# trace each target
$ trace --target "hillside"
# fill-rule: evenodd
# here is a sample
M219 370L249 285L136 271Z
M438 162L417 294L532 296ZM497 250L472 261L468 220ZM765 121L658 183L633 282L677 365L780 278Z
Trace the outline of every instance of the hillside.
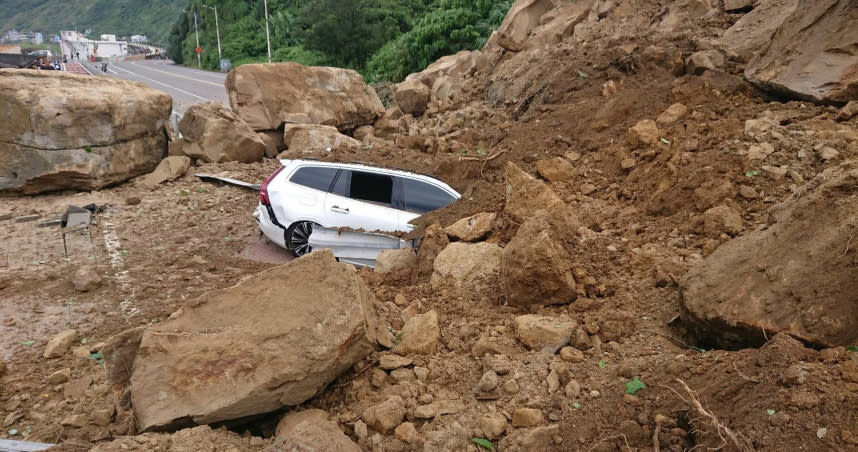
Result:
M153 42L164 42L171 26L184 6L184 2L176 0L155 0L143 2L131 0L0 0L0 30L14 29L40 31L46 33L55 33L62 29L75 29L82 30L90 27L95 35L106 33L121 35L143 34L148 36Z

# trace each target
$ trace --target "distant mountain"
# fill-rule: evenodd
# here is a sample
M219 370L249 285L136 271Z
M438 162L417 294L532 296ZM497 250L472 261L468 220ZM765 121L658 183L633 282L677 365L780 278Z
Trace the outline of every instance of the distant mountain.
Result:
M0 0L0 33L14 28L20 31L35 31L45 33L46 39L61 30L74 30L83 31L90 28L96 39L99 34L115 34L120 36L145 35L154 43L164 43L172 26L181 12L187 5L187 0Z

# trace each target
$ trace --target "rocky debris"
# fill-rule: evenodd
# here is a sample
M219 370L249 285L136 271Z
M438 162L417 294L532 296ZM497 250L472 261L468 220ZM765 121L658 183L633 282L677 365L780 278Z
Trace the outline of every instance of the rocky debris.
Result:
M752 232L728 242L695 267L682 279L681 320L697 338L728 347L758 346L777 332L786 332L808 343L824 346L854 344L858 338L856 317L850 314L854 308L853 295L858 288L852 269L855 250L850 247L855 230L842 225L856 224L856 199L854 193L858 184L858 169L851 163L827 170L817 179L824 182L800 196L786 202L772 213L773 223L768 228Z
M533 177L522 170L512 162L508 162L505 167L506 189L506 202L504 210L516 220L522 223L538 211L543 209L551 213L553 221L560 221L560 230L577 230L577 219L562 199L543 182Z
M781 95L797 99L833 103L844 103L858 99L858 57L852 49L858 40L858 27L853 26L858 20L858 11L851 0L798 0L798 6L777 29L768 45L763 48L762 52L749 62L745 70L745 78L759 88Z
M417 254L410 248L405 248L401 249L392 249L382 250L376 259L375 264L374 271L381 274L396 271L409 270L417 267Z
M545 421L541 410L533 408L516 408L513 413L512 418L512 427L531 427L539 425Z
M357 127L353 132L353 138L364 143L368 143L375 135L375 127L368 125L364 126Z
M415 78L410 78L400 83L395 86L395 96L397 105L403 113L418 116L422 114L426 109L430 99L430 92L429 87L419 81Z
M466 218L461 219L444 229L450 239L466 242L476 242L482 240L491 232L493 223L498 215L495 213L482 212Z
M371 351L375 343L376 323L374 309L375 299L351 266L335 262L331 250L320 250L290 263L261 272L232 287L207 293L164 322L144 329L134 363L130 383L132 405L140 431L169 426L179 420L208 423L273 411L281 407L300 404L317 393L337 376Z
M557 157L547 160L541 160L537 162L537 171L541 177L550 182L568 182L574 179L578 174L575 167L566 159L561 157Z
M660 132L655 121L647 119L638 122L637 124L629 129L626 136L627 140L632 147L639 147L655 145L659 140L660 136Z
M711 70L718 70L723 68L726 62L723 54L717 50L708 50L696 52L689 57L686 62L686 73L694 75L701 75L704 71Z
M507 14L504 20L497 30L495 39L497 44L505 49L516 52L523 50L526 41L532 30L540 24L540 18L554 7L550 0L516 0Z
M841 108L836 117L836 121L842 122L847 121L854 117L858 116L858 100L848 102L845 106Z
M70 380L71 374L71 368L65 368L55 372L48 376L47 381L49 384L54 385L61 384L66 382Z
M733 208L726 205L721 205L708 209L704 214L704 232L711 237L716 238L723 234L734 236L738 235L743 229L743 220L739 212Z
M400 356L393 354L383 354L379 359L379 368L386 370L392 370L404 367L412 364L413 360L410 358Z
M81 268L74 272L73 283L75 290L82 292L88 292L93 291L102 286L103 280L97 271L91 268Z
M283 450L307 450L349 452L360 452L360 447L341 431L337 424L329 420L327 412L317 409L309 409L301 411L289 413L281 419L276 428L276 437L282 439L283 443L279 447Z
M214 430L207 426L199 426L192 428L181 430L171 434L167 433L147 433L135 436L120 436L108 442L101 442L94 446L89 452L114 452L137 451L160 452L218 452L237 451L260 452L265 448L267 442L257 437L243 437L229 431L224 427Z
M498 277L501 270L503 249L496 244L484 242L475 243L453 242L446 246L434 261L434 271L431 278L431 282L435 287L447 281L452 281L456 286L475 293L486 295L497 290L498 284Z
M185 174L191 164L191 158L184 156L168 156L160 162L154 171L143 178L142 183L145 187L151 189L162 183L175 180Z
M411 444L417 442L419 438L419 434L414 424L410 422L404 422L395 428L394 432L396 436L405 442Z
M393 352L401 355L414 354L430 354L434 352L439 340L440 334L440 330L438 322L438 316L436 311L432 310L426 313L416 315L408 319L401 331L401 340L393 347Z
M77 335L77 330L73 329L69 329L61 332L52 338L46 345L43 355L44 358L58 358L64 355L69 350Z
M433 223L425 229L418 248L417 257L418 270L421 277L428 277L433 275L434 267L434 263L438 255L445 250L450 242L446 233L439 223Z
M758 160L763 160L770 155L775 152L775 148L772 144L767 142L763 142L758 145L751 145L748 150L747 155L748 159L753 161Z
M788 167L784 166L779 167L770 165L763 165L760 172L768 178L772 180L778 181L783 179L787 175L788 171Z
M374 136L385 139L391 139L402 130L407 121L404 119L404 115L398 107L393 107L386 110L382 116L374 122Z
M392 396L385 401L376 405L371 406L364 411L361 418L370 428L383 433L389 432L398 426L403 420L405 416L405 407L403 399L399 396Z
M219 163L231 161L250 163L262 159L266 151L266 144L252 128L230 109L217 102L207 102L192 106L185 112L179 124L179 129L182 134L181 143L181 150L184 155L207 162L214 162Z
M685 117L688 112L688 108L684 104L678 103L674 103L665 110L656 120L657 126L665 127L675 123Z
M827 146L821 148L818 152L819 158L826 162L835 159L839 156L839 152L835 149Z
M0 192L31 194L67 189L96 190L152 171L167 152L167 141L164 126L170 114L172 104L169 95L138 83L112 78L95 78L54 71L30 71L0 69L0 104L4 105L0 125ZM64 102L48 102L47 99L64 99Z
M230 71L225 82L232 109L255 130L276 130L286 123L309 123L333 126L342 131L373 123L385 110L374 89L366 85L360 74L352 70L329 67L313 67L292 63L275 63L271 64L244 64ZM307 119L295 119L301 116Z
M548 347L559 349L569 343L570 339L577 329L578 325L574 320L533 314L517 316L514 320L515 337L530 349L539 350Z
M322 125L308 124L287 124L284 129L284 141L285 145L289 150L302 152L335 149L346 147L358 148L362 144L357 140L340 133L336 127Z
M524 223L503 251L500 263L500 281L507 303L512 306L525 307L536 305L563 304L573 302L577 298L576 283L573 274L569 255L563 247L559 235L551 225L551 219L546 211L539 211Z
M503 414L496 412L492 412L483 415L480 420L480 429L485 437L489 439L497 439L504 435L506 431L508 422L506 418Z

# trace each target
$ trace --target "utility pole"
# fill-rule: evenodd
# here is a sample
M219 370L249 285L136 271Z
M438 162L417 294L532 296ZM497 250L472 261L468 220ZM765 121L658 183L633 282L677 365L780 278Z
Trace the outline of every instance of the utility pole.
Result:
M195 31L196 43L195 52L197 53L198 63L198 68L201 68L201 53L199 50L199 41L198 32L197 17L196 10L194 10L194 21Z
M271 54L270 39L269 28L268 17L267 4L267 0L264 0L265 19L266 31L267 50L268 56L268 63L272 62Z
M221 44L219 34L218 15L216 6L212 7L205 4L201 5L204 6L214 10L216 25L216 34L217 38L218 52L219 60L222 59L221 46Z

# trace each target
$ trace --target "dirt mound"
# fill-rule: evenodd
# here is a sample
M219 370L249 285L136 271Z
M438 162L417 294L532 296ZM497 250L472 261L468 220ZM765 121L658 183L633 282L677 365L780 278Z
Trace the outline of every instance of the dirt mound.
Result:
M856 251L853 242L858 230L858 164L850 162L838 167L827 170L772 214L773 223L764 229L752 232L725 244L687 274L682 281L682 319L701 343L726 347L759 346L775 333L784 332L815 346L853 345L858 342L858 307L854 295L858 289L858 281L855 277Z

